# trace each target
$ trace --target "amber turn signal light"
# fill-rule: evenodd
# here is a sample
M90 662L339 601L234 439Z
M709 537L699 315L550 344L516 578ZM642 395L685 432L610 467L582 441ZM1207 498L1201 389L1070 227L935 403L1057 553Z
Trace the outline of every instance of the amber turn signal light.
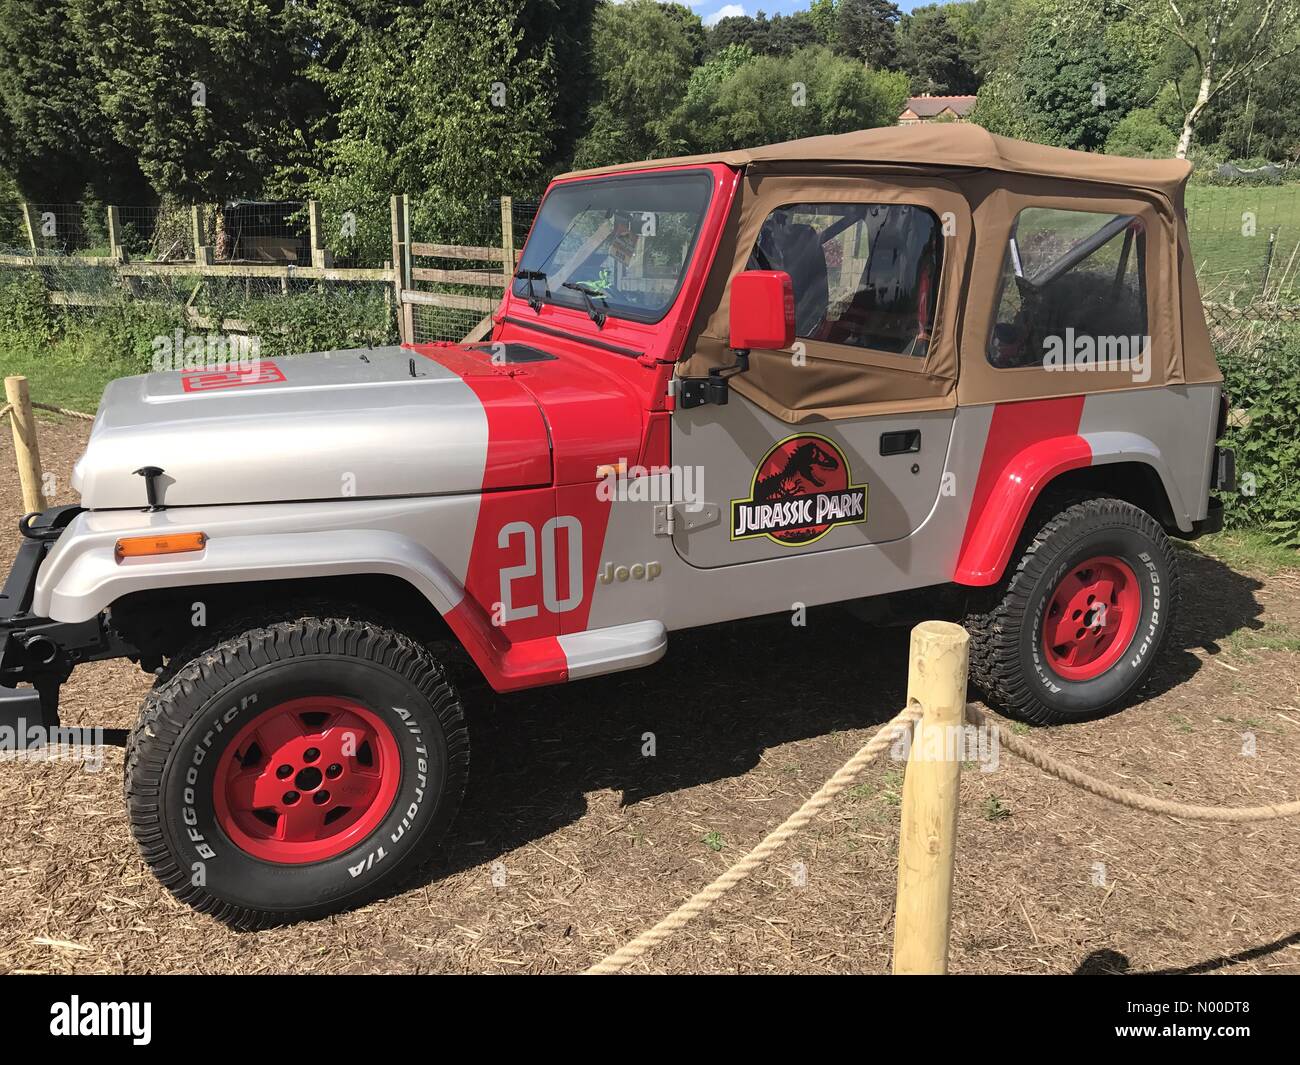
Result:
M202 550L209 538L202 532L132 537L120 539L116 542L115 557L120 563L124 558L189 552Z

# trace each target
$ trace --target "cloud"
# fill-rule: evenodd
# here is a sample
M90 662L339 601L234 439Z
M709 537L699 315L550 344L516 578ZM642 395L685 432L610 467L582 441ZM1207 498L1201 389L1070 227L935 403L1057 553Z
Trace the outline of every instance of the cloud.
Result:
M746 14L744 7L739 4L727 4L703 19L704 25L710 27L715 26L720 20L730 17L740 17Z

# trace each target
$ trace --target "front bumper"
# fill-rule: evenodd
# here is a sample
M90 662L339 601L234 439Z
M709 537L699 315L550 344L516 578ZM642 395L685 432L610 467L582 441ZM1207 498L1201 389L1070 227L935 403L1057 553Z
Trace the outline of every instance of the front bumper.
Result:
M50 549L82 507L64 506L25 516L18 526L24 538L0 594L0 727L17 731L36 723L49 730L59 724L58 703L59 689L78 663L122 656L133 653L99 617L80 623L55 622L30 612L38 572Z

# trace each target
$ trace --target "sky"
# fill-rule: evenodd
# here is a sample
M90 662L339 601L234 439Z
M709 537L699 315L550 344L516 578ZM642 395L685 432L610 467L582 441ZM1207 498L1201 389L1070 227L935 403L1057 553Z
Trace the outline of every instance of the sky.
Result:
M736 15L755 15L760 9L769 16L777 14L790 14L796 11L808 9L809 4L807 0L745 0L686 0L691 8L701 16L706 25L712 25L721 18ZM906 12L936 0L895 0L901 10Z

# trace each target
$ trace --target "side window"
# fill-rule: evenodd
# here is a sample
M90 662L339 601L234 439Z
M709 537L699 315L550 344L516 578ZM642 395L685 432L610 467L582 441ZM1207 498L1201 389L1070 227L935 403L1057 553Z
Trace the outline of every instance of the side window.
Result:
M764 221L746 268L784 270L792 277L796 306L796 337L919 357L926 354L932 332L942 253L939 219L930 210L912 205L799 203L778 208Z
M1147 342L1144 227L1136 216L1027 207L1018 214L1004 257L997 316L989 342L988 359L997 368L1052 366L1056 358L1070 358L1085 348L1094 357L1140 355Z

